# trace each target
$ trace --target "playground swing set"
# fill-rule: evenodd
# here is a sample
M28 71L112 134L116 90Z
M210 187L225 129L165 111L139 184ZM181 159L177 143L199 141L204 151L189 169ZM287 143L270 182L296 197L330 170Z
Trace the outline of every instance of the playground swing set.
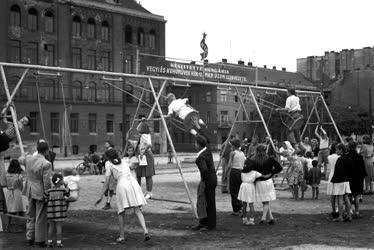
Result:
M56 76L60 84L64 109L64 127L63 136L66 140L66 147L71 147L71 142L68 118L68 108L65 99L63 82L60 80L64 73L80 73L101 76L102 84L106 84L138 100L136 111L129 130L127 134L127 139L130 139L131 133L135 128L136 122L145 122L155 120L160 120L165 131L175 162L183 183L189 201L178 201L167 199L163 199L151 198L154 200L187 204L190 204L193 215L198 218L195 204L192 198L189 187L184 177L181 162L178 158L178 154L175 149L160 103L161 98L167 83L179 86L184 86L188 87L190 84L205 85L234 89L239 100L239 107L234 122L227 137L229 139L234 130L235 125L239 123L249 123L262 124L266 134L270 139L270 145L275 149L271 133L268 128L268 124L277 105L255 96L255 92L262 91L282 92L286 92L286 89L274 88L254 85L248 85L196 80L190 80L158 76L133 74L78 69L70 68L23 64L8 63L0 62L0 72L7 100L3 110L10 110L14 125L21 154L25 154L21 136L17 122L17 115L13 101L16 94L23 82L27 74L31 71L35 72L37 79L36 84L38 103L41 115L42 115L42 106L40 101L39 78L43 76ZM317 106L320 103L326 111L330 120L329 125L333 125L335 131L342 142L343 140L323 97L320 92L304 90L298 90L297 93L302 95L311 96L313 101L313 106L302 131L302 137L309 125L317 125L310 120L313 114L317 115L318 124L328 125L321 120ZM5 68L12 68L23 69L23 73L12 92L9 89L5 72ZM126 83L141 90L141 95L138 97L115 84L111 81L120 82L126 79ZM4 180L5 171L4 154L0 152L0 161L1 187L5 186ZM143 119L137 119L137 115L142 104L151 109L147 117ZM256 111L260 119L251 121L246 105L254 105ZM142 100L145 92L151 93L154 99L153 106ZM172 118L169 122L179 129L184 130L182 121ZM264 117L260 106L271 109L270 116L267 123ZM154 80L163 81L157 93L154 87ZM130 79L144 80L142 86L131 82ZM245 115L243 122L239 120L239 114L242 109ZM45 138L45 132L44 123L41 116L42 123L43 135ZM19 217L5 212L2 215L14 217ZM159 118L154 118L155 111L159 114ZM221 166L221 158L218 164L216 170ZM188 81L188 86L184 84ZM224 147L228 147L226 142ZM188 92L187 88L184 95Z

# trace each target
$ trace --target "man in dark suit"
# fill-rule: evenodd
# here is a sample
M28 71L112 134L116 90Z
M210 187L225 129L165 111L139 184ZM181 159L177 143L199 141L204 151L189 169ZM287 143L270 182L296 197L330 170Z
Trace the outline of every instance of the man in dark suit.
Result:
M43 141L38 143L37 148L37 154L33 156L31 155L21 156L19 160L21 164L25 166L26 172L26 180L23 193L28 199L29 205L27 213L26 238L30 245L37 245L42 247L46 246L45 242L47 237L47 202L45 194L46 192L51 186L50 178L52 173L51 164L45 157L48 151L48 146L47 142Z
M195 145L196 148L199 152L196 160L196 164L199 169L201 178L198 189L198 194L197 207L199 219L199 225L193 228L196 230L212 230L216 228L216 212L215 191L217 184L217 177L215 172L215 168L211 151L207 147L207 141L205 137L197 135Z

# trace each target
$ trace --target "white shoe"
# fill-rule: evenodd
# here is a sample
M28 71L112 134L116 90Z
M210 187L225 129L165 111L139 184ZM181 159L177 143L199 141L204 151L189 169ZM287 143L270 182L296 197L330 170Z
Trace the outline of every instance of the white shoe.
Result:
M243 225L247 225L248 221L248 220L245 216L243 219L242 217L242 221Z
M152 197L152 193L148 193L145 195L145 199L151 199Z
M246 225L255 225L254 220L253 218L250 218L249 221L247 221Z

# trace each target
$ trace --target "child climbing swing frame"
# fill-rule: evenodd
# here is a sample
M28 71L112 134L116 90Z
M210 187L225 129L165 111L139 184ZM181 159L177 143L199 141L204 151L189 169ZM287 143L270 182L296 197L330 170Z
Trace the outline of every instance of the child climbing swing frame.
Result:
M269 136L272 147L275 148L270 131L268 129L267 125L253 91L258 90L279 91L284 92L288 90L282 89L249 85L213 82L209 81L190 80L148 75L139 75L123 73L88 70L68 68L23 64L8 63L0 62L0 70L4 88L7 98L7 102L4 108L10 108L17 135L17 139L20 146L21 153L24 154L22 139L18 128L17 119L17 114L13 105L13 98L21 85L27 74L30 70L43 70L47 72L54 72L59 74L64 73L79 73L95 75L100 75L105 82L121 92L131 95L140 101L138 102L137 113L140 106L143 101L125 90L107 81L122 81L125 79L143 79L147 80L143 87L139 86L139 88L143 88L142 97L145 90L151 92L154 98L154 103L147 118L148 120L152 119L154 112L158 112L169 143L181 177L194 215L197 217L196 207L192 199L190 190L183 174L182 167L180 162L167 126L159 100L162 96L162 93L168 81L173 82L180 83L188 81L189 84L197 84L221 87L230 87L235 89L240 101L239 110L243 109L245 114L245 122L252 122L262 123L265 129L267 136ZM10 94L4 67L24 69L21 77L13 91ZM318 92L308 91L296 91L300 93L312 95L317 97L314 107L311 113L315 112L318 113L316 106L318 100L321 100L341 141L343 141L341 136L322 95ZM245 106L245 101L249 99L254 103L257 112L261 120L251 121ZM153 80L161 80L163 82L158 93L155 90ZM239 113L238 111L234 121L238 123ZM310 114L306 125L308 127L311 116ZM229 132L229 137L233 131L233 126ZM135 114L133 124L135 121L137 114ZM106 78L108 77L118 77L116 78ZM303 133L306 131L304 127ZM148 85L149 89L145 87ZM244 95L240 94L244 92Z

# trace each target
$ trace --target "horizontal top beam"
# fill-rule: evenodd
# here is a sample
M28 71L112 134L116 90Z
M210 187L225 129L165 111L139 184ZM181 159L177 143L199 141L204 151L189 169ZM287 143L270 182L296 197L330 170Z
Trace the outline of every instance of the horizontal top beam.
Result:
M126 77L140 79L149 79L164 80L168 80L176 82L187 82L190 84L198 84L216 86L229 86L241 88L250 88L254 90L271 90L283 92L287 92L287 89L281 88L277 88L261 86L255 86L255 82L253 85L247 84L238 84L217 82L207 81L194 80L179 78L166 77L150 75L145 75L131 74L119 72L112 72L92 70L80 69L71 68L63 67L55 67L39 65L23 64L12 63L0 62L0 66L8 67L21 68L26 68L34 70L42 70L62 72L77 73L91 74L95 75L121 77ZM296 90L297 93L302 93L314 95L321 95L321 93L316 91L304 90Z

